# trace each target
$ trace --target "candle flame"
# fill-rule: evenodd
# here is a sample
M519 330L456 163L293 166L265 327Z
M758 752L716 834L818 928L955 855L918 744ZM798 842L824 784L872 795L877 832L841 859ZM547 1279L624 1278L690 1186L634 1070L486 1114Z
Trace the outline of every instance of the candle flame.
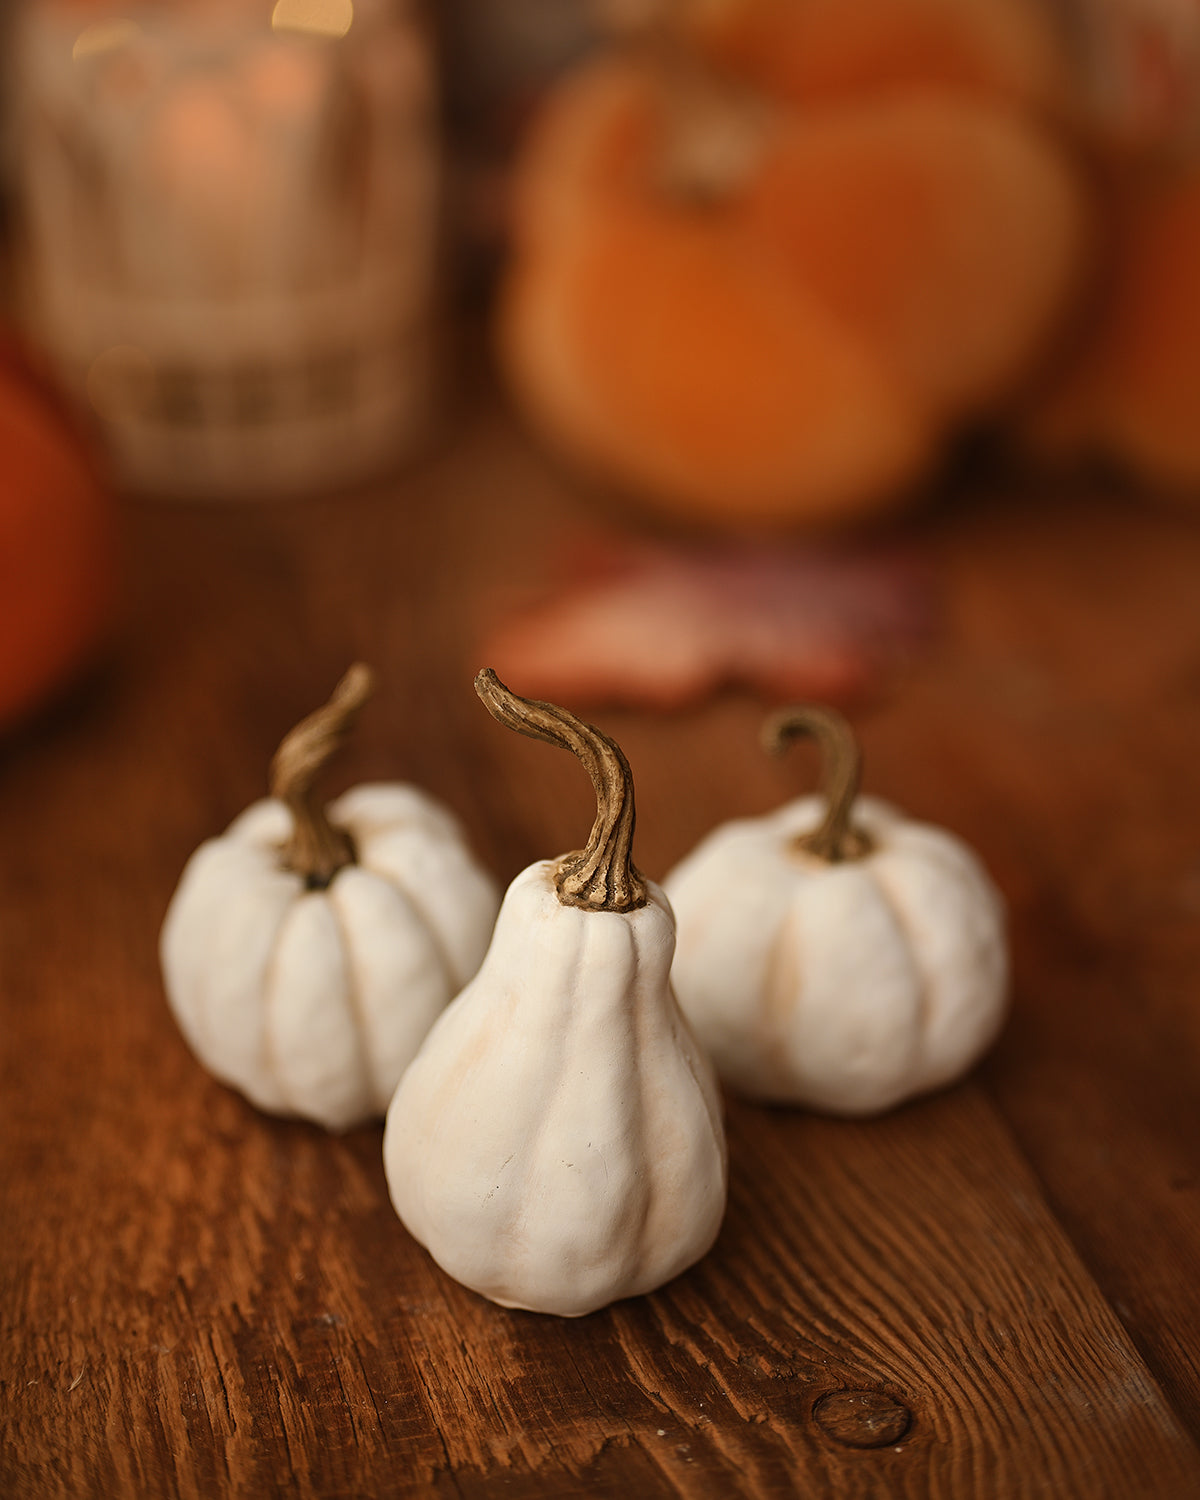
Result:
M277 0L272 15L271 26L276 32L291 31L335 39L345 36L350 29L354 17L353 0Z

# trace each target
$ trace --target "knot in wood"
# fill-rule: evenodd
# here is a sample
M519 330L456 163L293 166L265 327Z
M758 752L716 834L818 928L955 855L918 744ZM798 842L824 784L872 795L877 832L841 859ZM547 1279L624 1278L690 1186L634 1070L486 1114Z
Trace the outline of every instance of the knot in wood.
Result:
M813 1409L813 1419L826 1435L841 1445L856 1448L871 1448L882 1447L899 1441L908 1430L912 1420L910 1411L900 1402L882 1392L866 1390L842 1390L829 1393L819 1399Z

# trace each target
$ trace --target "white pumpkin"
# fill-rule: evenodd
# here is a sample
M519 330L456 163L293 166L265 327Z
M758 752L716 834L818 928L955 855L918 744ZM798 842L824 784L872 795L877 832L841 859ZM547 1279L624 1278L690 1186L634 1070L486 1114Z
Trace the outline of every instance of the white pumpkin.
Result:
M341 739L370 686L361 669L351 669L328 706L304 722L281 746L273 779L282 794L254 804L191 856L168 909L159 948L168 1001L191 1048L209 1070L268 1112L303 1116L335 1131L383 1115L394 1089L436 1017L478 967L486 950L499 901L499 889L473 856L453 815L420 789L404 784L360 785L321 810L310 799L311 780Z
M679 929L672 980L682 1007L725 1081L747 1097L847 1115L868 1115L949 1083L970 1068L997 1036L1006 1011L1008 966L1003 902L975 854L948 831L909 819L881 800L857 799L858 753L845 721L830 711L790 710L767 725L776 745L794 733L815 733L827 749L828 795L799 798L764 817L732 821L714 830L663 880Z
M535 863L517 876L506 894L488 954L477 976L441 1016L395 1093L385 1127L384 1162L392 1202L405 1225L452 1277L501 1305L573 1317L660 1286L700 1258L712 1245L724 1216L727 1182L726 1149L716 1077L678 1009L668 981L675 931L662 891L630 864L634 801L627 763L616 744L560 709L519 699L485 671L475 685L500 722L579 753L596 786L600 808L587 848L560 860Z

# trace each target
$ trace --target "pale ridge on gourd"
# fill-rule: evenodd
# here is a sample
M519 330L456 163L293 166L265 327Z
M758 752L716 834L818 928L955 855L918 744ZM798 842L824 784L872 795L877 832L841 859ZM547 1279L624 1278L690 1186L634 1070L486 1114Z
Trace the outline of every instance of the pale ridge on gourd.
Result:
M499 722L578 753L597 790L598 812L587 846L556 861L538 861L518 875L505 895L489 951L477 975L438 1020L395 1092L385 1127L384 1164L393 1204L406 1226L451 1276L502 1305L574 1317L657 1287L691 1265L711 1247L724 1213L727 1171L719 1095L712 1070L678 1009L669 985L674 923L660 889L632 866L633 782L618 746L562 709L517 698L485 671L476 688Z

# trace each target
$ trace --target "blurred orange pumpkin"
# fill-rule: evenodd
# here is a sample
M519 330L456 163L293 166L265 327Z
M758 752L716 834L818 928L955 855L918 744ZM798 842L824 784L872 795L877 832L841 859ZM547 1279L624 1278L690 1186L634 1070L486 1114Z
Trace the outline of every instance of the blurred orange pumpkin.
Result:
M30 712L70 679L98 646L111 616L116 580L116 520L113 502L93 468L87 449L53 397L32 377L13 345L0 337L0 730Z
M679 73L617 54L568 75L553 93L517 167L511 268L499 294L498 353L518 402L542 435L576 464L675 519L757 528L849 521L900 504L932 467L954 422L1007 396L1041 349L1075 287L1088 249L1087 200L1073 164L1048 133L1004 98L915 84L801 108L783 98L679 88ZM916 11L947 11L922 0Z

